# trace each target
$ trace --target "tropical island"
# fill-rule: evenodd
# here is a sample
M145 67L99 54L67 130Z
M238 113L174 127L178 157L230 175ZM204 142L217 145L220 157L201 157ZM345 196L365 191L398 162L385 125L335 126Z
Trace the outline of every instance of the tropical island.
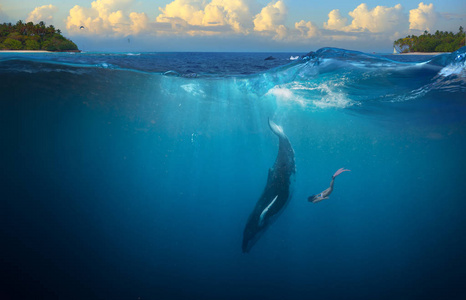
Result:
M49 51L66 51L79 52L77 45L75 43L61 35L61 31L59 29L55 29L53 25L46 26L44 22L42 21L37 24L32 22L24 23L20 20L14 25L7 23L0 24L0 50L25 50L36 51L40 50Z
M452 32L436 31L434 35L425 30L422 35L418 36L413 35L398 39L393 43L395 51L399 53L426 52L453 52L465 45L465 34L461 25L459 28L459 32L455 34Z

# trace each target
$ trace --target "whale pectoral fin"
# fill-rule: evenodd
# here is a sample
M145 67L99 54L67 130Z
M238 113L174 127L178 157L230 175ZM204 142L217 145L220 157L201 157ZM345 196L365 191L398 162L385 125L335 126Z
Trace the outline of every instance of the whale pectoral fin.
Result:
M269 118L269 126L273 133L282 138L286 137L284 133L283 128L275 123L271 120Z
M263 226L265 216L270 208L274 203L277 200L278 196L279 195L276 195L272 202L263 210L259 218L259 226Z

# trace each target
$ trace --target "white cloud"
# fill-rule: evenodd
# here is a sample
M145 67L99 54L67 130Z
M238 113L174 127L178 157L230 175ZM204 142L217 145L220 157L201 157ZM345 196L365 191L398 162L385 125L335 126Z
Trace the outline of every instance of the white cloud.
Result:
M76 5L69 11L69 15L67 18L66 26L68 31L72 32L83 33L90 33L102 35L112 33L112 30L109 28L110 24L108 21L108 16L102 17L96 9L91 8L87 8ZM81 30L81 26L85 29Z
M302 21L295 23L295 28L300 32L302 37L309 38L314 37L320 34L320 29L311 22L310 21L306 22L304 20L300 20Z
M323 23L323 28L327 30L321 31L321 36L320 41L325 41L327 45L333 42L340 42L351 43L352 47L359 46L355 43L370 44L374 44L374 41L378 41L379 44L383 43L387 45L391 45L392 41L395 40L408 32L408 15L404 12L403 7L399 4L392 7L380 6L373 8L369 8L366 3L362 3L347 14L352 18L347 18L343 16L338 9L331 10L328 16L328 21Z
M232 29L236 32L248 33L247 29L252 25L251 20L252 16L250 12L249 6L242 0L231 1L225 0L214 0L206 6L205 11L205 15L203 21L203 25L210 24L226 25L230 25Z
M174 0L163 7L159 7L160 13L155 20L150 20L145 13L130 12L130 4L135 0L95 0L88 8L77 5L70 10L66 24L68 31L77 34L93 34L111 36L122 36L143 33L151 33L156 35L165 34L196 35L210 35L228 32L235 34L249 34L253 27L252 15L246 0L213 0L209 1L193 0Z
M272 2L262 9L260 13L256 15L253 21L254 23L254 31L276 31L279 27L284 21L287 13L287 9L285 5L282 1L278 1L274 3Z
M262 8L261 12L256 15L253 20L254 24L254 31L260 32L263 36L271 36L275 40L288 41L293 39L293 35L287 27L282 23L285 21L288 10L282 0L275 2L271 2L266 6Z
M325 22L323 26L325 29L334 30L341 30L345 27L347 26L347 18L343 18L340 13L339 9L333 9L328 15L329 18L327 22Z
M177 29L184 30L188 29L193 33L202 33L204 29L211 32L218 31L231 31L237 33L248 33L251 21L251 15L248 4L243 0L230 1L226 0L213 0L208 3L204 1L194 0L175 0L162 8L158 8L161 12L157 18L157 22L171 24L173 29Z
M201 25L203 17L202 5L201 1L185 0L174 0L174 1L166 5L165 8L159 8L161 14L157 18L157 22L164 22L180 24L193 25Z
M94 0L88 7L76 5L69 12L66 22L66 27L71 35L76 34L115 37L143 34L168 37L181 36L202 36L206 40L214 41L213 36L221 36L224 42L228 38L268 42L299 45L308 45L312 39L312 44L329 46L340 45L339 41L351 42L353 47L359 43L372 43L377 40L391 45L393 40L409 33L409 29L430 30L438 15L431 4L427 5L421 2L416 9L406 12L399 3L392 7L378 6L371 8L364 2L344 16L338 9L330 10L327 21L320 28L311 20L294 21L294 27L287 25L288 10L284 0L273 0L264 6L260 6L256 0L173 0L159 9L159 14L151 20L145 13L134 12L131 7L135 0ZM31 15L46 15L45 5L41 12L38 7Z
M291 35L290 37L290 32L288 28L287 27L283 25L279 25L275 30L275 34L273 37L274 40L283 40L292 39Z
M124 10L128 9L130 5L135 0L97 0L91 3L91 7L102 13L104 18L104 15L109 13L107 12L111 11L120 10L120 9Z
M323 23L323 28L327 30L322 32L322 36L321 40L334 41L348 41L373 44L375 40L379 43L390 44L395 40L404 35L408 34L409 25L408 16L403 7L399 4L392 7L378 6L371 8L365 3L362 3L353 10L348 13L350 18L343 17L338 9L332 10L328 15L328 21Z
M66 26L69 32L77 34L94 34L108 36L125 36L142 32L148 27L148 17L143 13L128 12L129 7L133 0L97 0L91 3L91 8L82 7L78 5L74 6L69 12L66 22Z
M433 29L436 22L438 18L438 13L435 12L434 7L432 3L427 5L420 1L418 8L410 10L409 15L409 22L410 24L409 29L425 30L429 30Z
M58 11L57 7L51 4L47 5L45 5L38 7L37 7L31 12L29 14L26 20L26 22L32 22L37 23L41 21L45 21L44 22L53 20L53 15Z
M393 7L378 6L371 10L368 7L366 3L361 3L356 9L348 13L353 19L352 23L343 30L348 31L364 31L366 30L373 33L392 32L396 30L402 23L405 23L406 17L400 4L398 4Z
M250 0L174 0L163 7L159 7L160 14L154 20L150 20L145 13L130 12L130 5L133 0L96 0L91 3L91 7L75 6L70 10L66 22L66 27L71 34L89 34L107 36L122 36L143 33L148 33L156 35L214 35L219 34L248 35L254 32L259 32L264 36L279 40L283 40L290 34L290 30L283 24L287 13L286 7L283 1L271 2L257 14L252 14L249 6ZM308 22L299 27L303 37L313 35L316 29L312 23Z
M141 13L132 12L129 16L131 21L130 30L133 34L137 34L143 32L147 30L149 26L149 20L146 14L145 13Z

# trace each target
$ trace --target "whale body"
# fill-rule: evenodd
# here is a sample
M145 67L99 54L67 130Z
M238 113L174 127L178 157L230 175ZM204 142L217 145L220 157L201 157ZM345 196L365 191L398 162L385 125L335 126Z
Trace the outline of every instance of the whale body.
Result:
M288 202L290 195L291 176L296 172L295 164L294 151L289 141L282 128L269 119L269 126L272 131L279 139L279 147L277 156L274 165L269 171L266 185L262 194L255 206L249 217L244 230L243 235L242 249L243 253L248 253L263 233L284 208Z

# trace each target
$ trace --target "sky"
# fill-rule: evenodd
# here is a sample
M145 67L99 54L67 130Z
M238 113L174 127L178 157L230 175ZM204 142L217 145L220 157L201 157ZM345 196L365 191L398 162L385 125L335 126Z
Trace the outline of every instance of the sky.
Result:
M19 20L37 22L42 21L61 30L62 34L75 42L80 50L89 51L222 51L305 52L314 51L322 47L333 47L370 52L392 52L394 40L413 34L420 35L426 30L433 33L437 30L457 32L460 26L466 27L466 0L437 0L424 2L413 0L400 1L382 0L355 1L351 0L183 0L0 0L0 23L8 22L15 23Z

